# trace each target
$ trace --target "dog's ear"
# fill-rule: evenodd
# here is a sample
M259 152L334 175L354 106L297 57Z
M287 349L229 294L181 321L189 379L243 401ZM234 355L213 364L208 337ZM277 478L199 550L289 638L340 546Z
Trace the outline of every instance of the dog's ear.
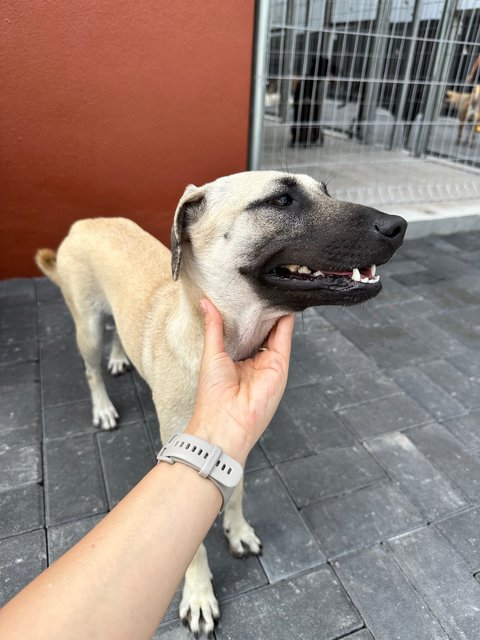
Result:
M193 185L188 185L185 190L177 206L172 227L171 236L172 270L172 275L174 280L178 279L183 244L188 238L187 227L200 213L203 207L203 202L205 193L204 188Z

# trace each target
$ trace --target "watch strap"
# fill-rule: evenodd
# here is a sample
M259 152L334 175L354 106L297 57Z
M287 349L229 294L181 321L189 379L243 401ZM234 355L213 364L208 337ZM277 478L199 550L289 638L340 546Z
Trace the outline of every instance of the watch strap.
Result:
M174 433L161 449L157 457L158 462L166 462L170 464L181 462L197 470L201 477L208 478L215 484L222 494L223 500L222 511L230 498L234 489L240 481L243 475L243 469L239 462L226 454L220 446L212 444L196 436L183 433Z

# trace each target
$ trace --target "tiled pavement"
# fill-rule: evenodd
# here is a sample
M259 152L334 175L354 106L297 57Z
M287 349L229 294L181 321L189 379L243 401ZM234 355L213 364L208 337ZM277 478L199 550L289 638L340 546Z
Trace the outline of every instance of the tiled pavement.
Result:
M222 605L222 617L216 634L217 640L282 639L418 640L477 639L480 633L480 232L408 241L391 263L381 268L384 293L362 307L310 310L297 323L290 379L285 398L273 422L250 458L246 480L246 513L264 543L264 556L240 561L230 557L218 522L206 540L217 593ZM148 390L134 372L108 381L108 385L122 417L118 431L101 433L91 426L88 394L74 340L72 323L55 287L41 278L0 282L0 598L3 603L84 534L104 515L152 465L159 445L158 428ZM178 594L155 637L175 640L189 637L176 619Z

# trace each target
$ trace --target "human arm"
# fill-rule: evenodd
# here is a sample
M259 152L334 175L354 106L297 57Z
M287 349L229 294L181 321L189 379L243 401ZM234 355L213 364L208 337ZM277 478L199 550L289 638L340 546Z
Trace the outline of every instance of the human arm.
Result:
M210 480L201 478L196 471L183 464L160 464L153 469L87 536L23 590L0 611L0 636L6 640L31 638L73 640L100 638L119 639L150 638L162 617L190 561L214 520L221 506L221 494ZM288 316L279 321L268 337L267 350L244 362L233 363L223 350L223 326L220 315L209 301L205 301L205 345L195 411L187 431L221 446L230 455L243 464L249 451L270 421L285 389L294 317Z

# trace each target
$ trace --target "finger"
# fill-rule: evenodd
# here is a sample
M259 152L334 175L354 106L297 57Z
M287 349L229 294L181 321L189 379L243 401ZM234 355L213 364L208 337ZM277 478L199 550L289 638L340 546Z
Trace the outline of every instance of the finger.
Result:
M200 305L204 313L204 357L210 357L219 353L224 353L224 347L223 320L220 313L210 300L204 298L200 301Z
M268 349L273 350L279 353L288 361L290 357L292 338L295 319L295 314L290 314L279 319L268 339Z

